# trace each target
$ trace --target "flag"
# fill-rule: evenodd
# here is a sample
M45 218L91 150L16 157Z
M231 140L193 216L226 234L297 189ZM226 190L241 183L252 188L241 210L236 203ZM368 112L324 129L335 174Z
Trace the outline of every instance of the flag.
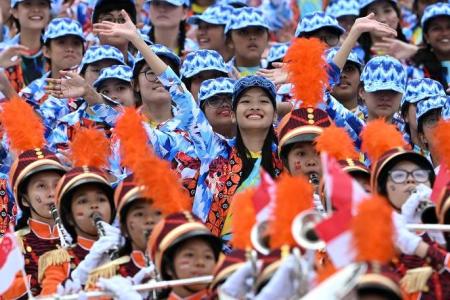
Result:
M15 278L17 272L23 270L24 264L24 259L15 237L12 233L6 233L0 243L0 294L4 293L10 286Z
M327 251L334 265L338 268L343 267L354 261L356 254L353 249L350 228L352 217L355 213L359 203L367 198L367 194L358 182L345 172L341 168L335 159L325 154L327 153L322 153L322 166L324 171L325 189L326 198L334 209L334 213L315 226L315 230L320 239L326 243Z
M439 171L435 181L430 199L437 205L439 205L438 201L441 195L442 191L450 181L450 174L448 169L446 165L445 164L441 164L439 168Z
M260 183L255 192L252 200L254 207L256 218L257 224L268 220L269 219L274 206L276 194L276 187L275 183L269 174L263 170L261 170Z

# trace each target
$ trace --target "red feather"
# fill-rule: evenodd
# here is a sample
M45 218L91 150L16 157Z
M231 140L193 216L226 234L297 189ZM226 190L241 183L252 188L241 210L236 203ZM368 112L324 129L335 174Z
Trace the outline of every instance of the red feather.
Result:
M316 107L318 103L322 102L324 91L328 85L328 75L327 70L328 66L324 57L324 54L326 47L319 39L313 38L308 39L304 38L297 38L289 48L283 61L287 64L287 68L289 80L293 85L293 93L297 101L302 101L302 105L306 107L309 106Z
M315 139L316 149L319 152L325 152L337 160L354 159L358 160L358 154L354 147L353 141L344 129L332 124L330 127L324 128L322 133Z
M252 228L256 222L255 212L253 202L253 197L255 193L255 188L250 188L234 196L231 206L232 220L232 229L233 233L231 242L233 246L233 248L242 249L252 248L252 244L250 238Z
M40 117L35 113L34 109L21 98L16 97L2 104L2 110L0 113L0 118L3 126L8 136L10 142L11 148L19 153L28 150L36 148L43 148L45 144L44 134L45 130Z
M92 128L77 127L75 133L75 134L70 146L71 150L71 159L75 167L80 167L85 166L101 168L106 167L111 151L109 141L102 131Z
M445 164L449 169L450 167L450 121L448 120L441 120L438 124L436 128L434 130L434 135L437 142L437 146L436 149L440 158L440 162L441 164Z

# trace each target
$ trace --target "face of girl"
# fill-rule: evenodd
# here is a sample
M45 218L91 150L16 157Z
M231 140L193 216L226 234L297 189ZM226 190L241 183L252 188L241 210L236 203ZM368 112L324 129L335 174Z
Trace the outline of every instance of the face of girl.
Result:
M240 130L268 130L276 118L276 113L271 100L264 90L258 87L250 88L243 93L237 103L236 111L232 113L232 119L238 126Z
M88 65L87 66L83 75L86 82L88 84L92 86L95 80L99 77L100 73L100 71L104 68L110 67L118 63L114 60L109 59L105 59Z
M214 70L205 70L207 71L202 71L199 73L193 76L191 79L190 91L194 98L194 99L198 100L198 94L200 90L201 85L205 80L218 78L219 77L227 76L227 74Z
M288 166L287 166L289 171L292 176L296 176L303 175L309 178L313 174L317 175L320 180L322 174L321 161L320 156L311 142L301 142L294 145L294 146L289 152L287 156Z
M435 53L439 56L444 56L448 57L450 54L450 17L437 17L429 21L427 30L425 34L425 38L428 43L432 48Z
M367 11L368 14L373 13L375 14L375 19L379 22L383 23L387 25L396 31L399 24L399 17L396 11L391 3L387 0L380 0L374 2L368 6Z
M226 94L218 94L214 96L205 100L204 108L204 112L206 117L213 128L217 128L232 127L234 126L232 122L231 115L232 110L231 107L231 96Z
M259 64L263 53L268 45L268 32L266 28L255 26L248 27L231 31L231 43L233 48L235 52L236 59L245 63L246 62L250 63L254 65Z
M131 239L132 243L133 250L139 250L143 252L146 250L147 240L148 235L152 230L156 223L158 223L162 217L161 212L152 208L151 202L143 199L141 200L137 200L129 209L126 215L126 231Z
M66 36L57 38L50 41L49 47L44 47L44 56L51 60L52 66L59 70L63 70L71 68L80 64L82 59L83 53L83 44L82 40L76 37L72 36Z
M152 25L156 28L164 28L171 29L179 26L180 22L186 19L187 15L187 9L182 6L177 6L173 5L168 2L164 1L157 0L150 2L150 18L152 21Z
M94 212L99 213L105 222L109 222L111 219L111 213L112 213L109 199L105 192L95 184L85 184L76 189L76 190L73 194L71 204L72 218L71 222L74 226L77 234L78 235L90 238L98 236L97 230L91 217Z
M122 24L125 23L125 19L121 16L120 10L114 10L106 13L102 13L99 15L98 22L100 23L104 21L105 21ZM118 37L104 36L103 34L99 34L99 38L100 44L105 45L112 45L117 47L121 49L123 45L127 45L129 41L122 37Z
M135 100L133 88L131 84L122 80L115 79L111 79L105 81L98 90L98 92L103 94L111 98L122 105L126 107L135 107Z
M172 274L171 270L169 273L173 278L182 279L195 277L212 275L215 267L216 261L212 247L205 240L198 238L193 238L182 244L177 250L174 255L173 263L175 270L174 270L176 274ZM196 292L201 290L207 287L207 284L200 284L188 286L190 289ZM177 293L177 289L173 289L178 295L182 294ZM184 290L183 286L178 289Z
M360 92L360 96L366 104L368 110L369 120L377 118L385 118L389 119L399 110L402 94L391 90L383 90L367 93L361 87Z
M19 3L16 7L12 9L13 16L20 22L21 30L25 29L36 30L43 30L47 25L50 19L50 1L46 0L26 0Z
M429 179L429 174L418 165L410 161L401 161L394 165L390 172L386 185L387 195L390 203L400 210L402 206L409 197L418 184L422 183L431 188L431 183ZM406 178L404 177L405 172L407 173ZM412 172L418 173L415 176Z
M226 45L226 41L225 43L226 38L224 32L224 25L217 25L204 22L200 20L196 34L197 40L201 49L208 49L218 51L222 50Z
M144 65L139 73L137 80L138 84L135 88L140 94L144 104L149 106L157 104L171 104L171 98L170 94L159 80L155 74L146 63Z
M357 105L358 91L360 80L360 72L357 66L353 63L346 63L342 71L340 76L340 80L339 84L335 85L333 89L332 94L336 99L345 105L346 103L351 102Z
M32 218L41 221L46 222L50 219L52 219L50 212L50 205L55 203L55 194L56 188L58 181L62 176L56 172L52 171L44 171L36 174L31 177L28 184L26 188L26 194L23 200L23 205L27 207L33 207L30 209Z

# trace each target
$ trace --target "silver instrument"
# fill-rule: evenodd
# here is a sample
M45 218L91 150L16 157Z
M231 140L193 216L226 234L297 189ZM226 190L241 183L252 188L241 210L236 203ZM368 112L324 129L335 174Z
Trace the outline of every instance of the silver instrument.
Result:
M270 253L269 238L267 227L268 223L268 221L257 223L252 227L252 229L250 235L251 242L255 250L264 255L268 255Z
M49 207L50 209L50 213L53 219L58 230L58 234L60 239L60 243L62 248L66 249L70 247L72 243L72 239L70 235L64 227L61 220L55 204L51 203Z
M319 177L317 173L310 173L309 176L309 182L314 185L318 185L320 184L320 180Z
M324 217L320 213L313 210L310 210L299 213L294 219L291 226L292 234L294 238L298 245L305 249L312 250L319 250L325 248L325 242L319 239L314 229L315 225L322 221Z

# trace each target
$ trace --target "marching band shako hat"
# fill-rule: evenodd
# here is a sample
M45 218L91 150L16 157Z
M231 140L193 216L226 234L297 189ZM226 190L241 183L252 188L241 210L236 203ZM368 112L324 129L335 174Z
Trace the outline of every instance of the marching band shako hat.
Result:
M213 277L214 278L209 287L210 290L213 291L221 284L233 273L242 266L244 265L247 260L247 251L239 249L233 249L230 253L226 254L221 254L215 268Z
M366 178L370 178L371 174L369 168L362 163L361 161L350 158L346 159L337 161L341 167L346 173L353 174L360 174L366 176L368 177Z
M362 143L362 151L367 153L372 162L371 171L371 190L378 193L382 196L387 196L386 185L389 173L393 166L400 161L405 160L411 161L423 168L430 171L430 183L434 183L435 176L433 167L427 158L420 154L406 149L406 143L401 134L393 124L387 124L383 119L378 119L368 123L361 133Z
M110 151L110 147L109 142L103 132L92 128L77 128L75 135L70 145L72 162L73 162L74 168L67 172L60 180L56 188L56 205L59 211L63 225L72 236L75 236L75 231L72 225L69 224L72 196L74 191L81 186L88 184L95 184L101 188L107 195L111 209L111 219L104 221L110 223L114 220L116 211L113 196L114 190L107 178L106 173L101 169L107 165L107 161Z
M32 175L45 171L55 171L61 174L65 174L65 169L55 154L49 150L45 148L44 127L40 119L31 106L22 99L18 98L13 98L3 104L0 116L5 131L9 140L11 149L19 155L12 164L9 175L11 185L16 203L19 208L23 210L22 196L28 180Z
M212 234L206 226L202 223L200 219L196 217L187 211L176 213L167 216L158 223L154 228L150 236L148 243L148 250L155 264L157 270L163 280L168 280L173 279L167 272L170 263L173 263L173 256L176 249L184 242L193 238L201 238L208 242L213 251L217 260L222 248L222 243L220 239Z
M117 212L118 218L121 223L125 218L125 213L124 208L134 201L141 199L145 199L143 192L145 188L141 186L136 183L133 175L132 174L123 179L116 188L114 194L114 199L115 207L117 208Z
M301 142L313 142L315 138L323 132L323 129L331 125L331 121L329 116L325 111L315 108L310 107L306 108L300 108L292 111L282 118L279 124L278 129L279 142L278 149L280 157L286 158L287 156L286 146Z

